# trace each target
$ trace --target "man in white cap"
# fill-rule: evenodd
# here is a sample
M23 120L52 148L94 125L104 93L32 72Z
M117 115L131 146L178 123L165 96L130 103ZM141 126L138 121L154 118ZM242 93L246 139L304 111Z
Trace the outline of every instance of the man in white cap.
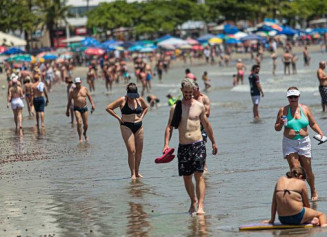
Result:
M79 137L79 142L83 142L82 137L82 122L83 124L83 134L86 142L87 140L88 142L88 138L86 133L88 128L88 111L86 97L88 97L92 107L91 113L95 110L95 106L93 100L86 87L82 86L81 85L81 79L82 78L78 77L74 80L76 87L72 90L70 91L69 96L66 113L68 117L72 100L74 104L74 111L77 123L77 129Z

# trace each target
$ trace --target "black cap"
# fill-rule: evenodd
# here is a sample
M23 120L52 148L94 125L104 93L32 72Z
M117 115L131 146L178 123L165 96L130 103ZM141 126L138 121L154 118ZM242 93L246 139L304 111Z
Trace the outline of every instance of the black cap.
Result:
M139 98L139 96L138 91L136 86L134 87L135 86L131 86L127 88L127 93L126 95L127 97L135 99L135 98Z

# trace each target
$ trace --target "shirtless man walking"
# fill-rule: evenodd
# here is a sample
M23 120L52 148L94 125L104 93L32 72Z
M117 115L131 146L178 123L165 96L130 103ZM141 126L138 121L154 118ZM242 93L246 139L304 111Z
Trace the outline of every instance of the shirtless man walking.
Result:
M321 61L319 64L319 68L317 71L317 75L319 82L319 90L321 97L322 111L324 112L326 111L327 101L327 75L324 71L325 67L326 67L326 63L325 61Z
M204 105L193 98L194 89L194 85L192 81L188 79L183 79L181 86L182 86L181 90L183 94L183 99L171 107L169 119L165 132L165 139L163 152L169 148L169 141L173 130L173 126L179 130L178 166L180 176L183 176L185 188L189 196L191 202L189 210L190 214L196 211L198 215L204 214L205 185L203 173L206 156L206 151L201 132L201 123L202 123L212 143L212 151L213 155L216 155L218 150L214 137L212 128L205 114L205 109ZM195 192L192 179L193 173L196 181L196 192ZM176 119L180 116L180 120Z
M37 74L35 74L34 77L34 83L32 84L31 91L31 100L29 101L32 101L34 106L36 117L36 126L39 127L39 117L41 117L41 126L44 127L44 107L48 105L49 101L48 97L47 90L44 83L40 81L40 76ZM46 99L45 101L44 97L45 95ZM32 105L33 104L29 105L32 106Z
M237 78L236 85L238 85L241 80L241 84L244 84L244 72L246 68L246 66L243 62L242 64L242 59L238 59L236 66L237 72Z
M87 140L88 142L88 138L86 133L88 128L88 111L86 98L88 97L89 100L92 106L91 114L95 109L95 106L93 100L86 87L82 86L81 85L81 78L78 77L74 80L76 87L70 92L67 106L66 115L68 118L71 104L72 100L74 104L74 110L77 123L77 130L79 137L79 142L83 142L82 137L82 121L83 123L83 134L86 142Z

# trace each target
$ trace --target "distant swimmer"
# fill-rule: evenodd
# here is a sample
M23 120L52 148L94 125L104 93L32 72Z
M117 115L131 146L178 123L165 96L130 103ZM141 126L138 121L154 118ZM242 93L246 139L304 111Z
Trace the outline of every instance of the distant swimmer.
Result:
M276 73L277 63L277 55L275 52L271 54L271 59L273 60L273 64L272 73L275 77Z
M66 112L66 116L69 116L69 113L71 106L72 101L74 104L74 108L73 108L75 115L77 123L77 130L79 138L79 142L83 142L82 137L82 123L83 125L83 134L86 142L87 141L88 141L87 133L88 125L88 111L87 102L86 98L88 98L91 104L92 108L91 113L95 110L95 106L92 98L87 88L81 85L82 81L81 82L81 78L77 77L74 81L75 83L75 88L73 88L70 92L68 100Z
M260 96L264 97L264 95L260 81L259 75L260 67L259 65L254 65L253 64L251 73L249 76L250 91L253 104L253 113L254 119L258 119L260 118L259 111Z
M87 83L89 84L89 88L90 92L95 91L95 84L96 76L96 72L92 65L91 66L90 64L89 69L87 73Z
M194 74L192 74L190 69L188 68L186 69L185 70L185 78L191 79L195 81L197 80L197 79Z
M43 127L45 126L44 121L44 112L45 106L47 106L49 102L49 100L47 90L44 83L40 81L40 76L37 74L35 74L34 77L34 83L32 84L32 88L31 101L33 101L33 103L36 115L36 126L39 127L39 117L41 117L41 126ZM45 95L46 101L44 98Z
M142 97L140 97L135 83L129 83L127 86L127 91L126 95L121 97L117 99L111 103L106 107L106 111L114 117L119 121L121 133L127 149L128 155L128 162L131 174L131 179L133 180L143 177L139 171L141 161L142 157L144 134L142 121L148 110L148 106ZM119 107L121 111L121 116L119 116L114 110Z
M306 174L305 170L300 167L294 168L290 171L286 173L286 177L280 177L276 183L273 195L271 209L271 216L270 220L265 222L273 224L275 220L276 211L279 217L279 220L282 224L287 225L314 224L313 225L324 227L327 227L326 215L323 213L310 208L310 205L308 197L308 191L305 182L306 178Z
M242 62L242 59L238 59L236 66L237 72L237 80L236 85L238 85L241 80L241 84L244 84L244 73L246 69L246 65Z
M283 156L288 162L290 169L301 167L303 167L307 174L307 180L311 190L311 197L312 201L318 201L318 194L315 187L315 177L311 165L311 142L308 131L308 126L323 138L324 134L316 122L308 106L299 103L300 93L297 87L290 87L286 93L289 104L281 108L278 113L275 125L275 131L281 131L284 127L283 140Z
M212 128L205 114L205 109L204 105L193 98L194 88L194 84L192 80L184 79L181 85L181 90L183 94L183 99L171 107L169 119L165 132L165 139L163 153L169 148L169 142L174 128L178 128L179 133L178 162L178 167L179 175L183 176L185 188L189 196L191 202L190 204L189 213L195 213L201 215L205 214L204 210L205 188L204 176L203 175L206 158L206 149L201 132L201 123L202 123L212 143L212 151L213 155L216 155L218 150L215 140ZM196 189L194 189L194 185L192 179L194 175L196 182Z
M303 52L304 66L309 66L310 64L311 57L309 55L307 46L305 46Z
M326 67L326 63L325 61L321 61L319 64L319 68L317 72L317 76L319 81L319 91L321 96L321 100L322 110L324 112L326 111L327 103L327 75L324 71L325 67Z
M21 128L22 130L22 110L24 106L24 104L22 100L24 97L23 93L23 89L17 84L18 80L18 76L17 76L12 79L12 85L9 90L7 102L7 108L9 108L9 104L11 104L11 107L13 111L15 124L16 128L16 133L18 130L18 126L20 130Z
M292 54L290 54L288 50L286 50L283 56L282 60L284 64L284 75L286 75L286 71L288 71L288 75L290 75L290 65L292 61Z

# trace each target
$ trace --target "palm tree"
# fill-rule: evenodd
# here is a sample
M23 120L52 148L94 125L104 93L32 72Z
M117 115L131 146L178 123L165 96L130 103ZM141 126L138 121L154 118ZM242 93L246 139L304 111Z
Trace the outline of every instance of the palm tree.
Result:
M68 23L66 18L68 14L68 10L69 10L71 6L69 6L65 5L66 0L38 0L38 6L40 13L41 24L46 27L49 32L49 35L51 47L54 47L54 40L55 36L54 32L60 22L65 22L67 25Z

